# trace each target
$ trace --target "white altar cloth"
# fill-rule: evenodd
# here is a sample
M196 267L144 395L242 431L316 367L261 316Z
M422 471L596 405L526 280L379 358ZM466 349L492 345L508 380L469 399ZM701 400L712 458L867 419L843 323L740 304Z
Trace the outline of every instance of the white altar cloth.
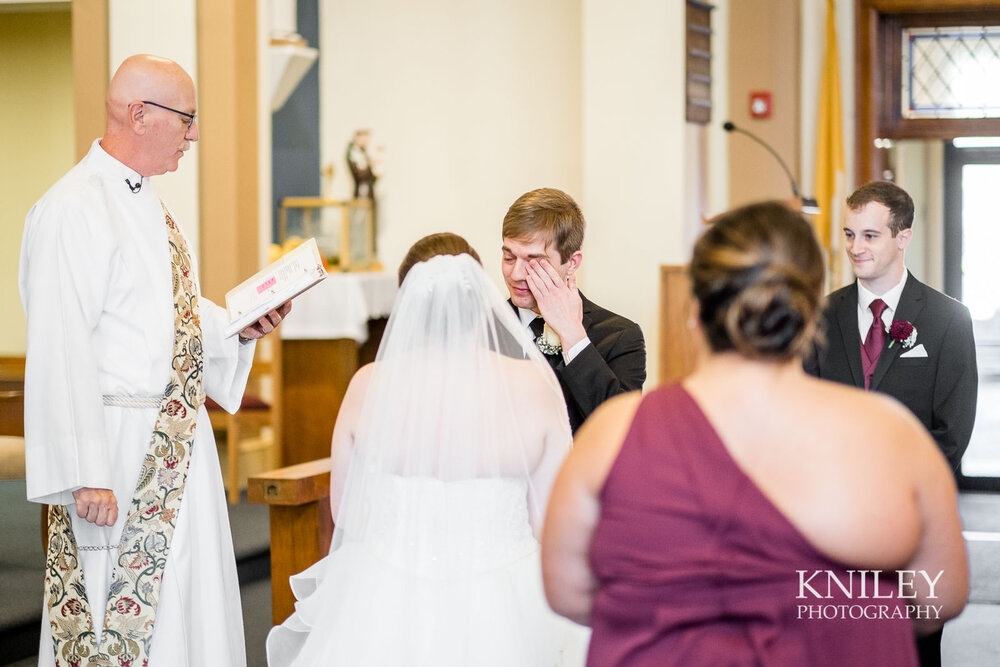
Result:
M369 273L332 273L323 281L294 299L292 310L282 323L280 329L282 338L290 340L307 340L352 338L362 345L368 338L367 320L389 316L397 290L397 277L388 273Z

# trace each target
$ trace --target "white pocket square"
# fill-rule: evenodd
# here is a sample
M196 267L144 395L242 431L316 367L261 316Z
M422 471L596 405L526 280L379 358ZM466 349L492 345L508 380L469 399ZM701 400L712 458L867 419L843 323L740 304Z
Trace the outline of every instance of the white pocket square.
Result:
M900 355L900 358L926 358L928 355L923 345L920 344L910 350L905 352Z

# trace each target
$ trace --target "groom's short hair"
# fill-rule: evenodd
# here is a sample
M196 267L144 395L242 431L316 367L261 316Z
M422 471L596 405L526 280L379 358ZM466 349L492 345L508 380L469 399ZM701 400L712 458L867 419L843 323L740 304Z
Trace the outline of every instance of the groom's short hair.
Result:
M890 214L889 227L893 237L897 236L902 230L911 228L914 216L914 204L909 194L896 184L886 181L872 181L858 188L846 200L848 210L854 212L860 211L869 203L878 203L889 209Z
M541 188L523 194L511 205L504 218L502 228L502 238L517 239L533 238L540 235L545 241L546 247L554 243L562 262L566 262L575 252L580 250L584 239L585 223L581 210L574 200L565 192L551 188Z

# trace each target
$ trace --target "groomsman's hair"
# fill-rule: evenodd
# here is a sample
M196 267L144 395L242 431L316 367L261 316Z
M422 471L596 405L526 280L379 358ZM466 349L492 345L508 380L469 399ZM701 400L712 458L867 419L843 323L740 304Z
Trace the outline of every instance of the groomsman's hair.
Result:
M696 243L689 269L693 292L699 304L699 317L709 346L715 352L734 351L747 358L778 361L800 358L811 350L817 330L825 275L822 254L811 226L801 215L779 202L766 202L737 209L717 217Z
M456 255L467 254L474 258L481 266L482 263L480 257L473 247L462 236L448 232L430 234L420 239L409 249L398 270L398 282L401 286L410 269L416 264L440 255Z
M504 218L502 228L502 238L518 240L528 239L540 234L545 240L546 248L554 243L563 264L582 247L585 229L585 220L579 207L569 195L557 189L549 188L541 188L523 194L510 207Z
M890 212L890 221L889 225L893 238L905 229L911 228L914 215L914 204L907 192L893 183L885 181L873 181L862 186L849 196L846 201L848 209L853 212L859 211L869 203L874 202L886 206Z

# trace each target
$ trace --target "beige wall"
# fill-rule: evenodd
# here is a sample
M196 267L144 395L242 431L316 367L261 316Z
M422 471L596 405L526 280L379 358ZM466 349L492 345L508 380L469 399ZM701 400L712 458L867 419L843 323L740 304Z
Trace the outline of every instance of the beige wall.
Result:
M349 182L342 155L351 132L360 126L372 127L374 144L385 144L385 173L380 183L381 257L391 270L416 237L446 229L463 234L481 251L488 271L499 281L499 225L508 205L523 192L542 185L563 188L579 200L590 223L580 286L595 300L641 323L650 346L651 386L655 380L659 265L685 262L702 217L717 212L726 195L704 181L719 170L709 155L718 155L717 128L690 126L684 121L684 3L636 0L613 4L595 0L515 1L471 6L460 0L432 0L417 7L393 0L358 3L345 0L320 0L321 42L321 146L323 162L336 164L335 196L346 196ZM123 0L110 0L111 67L138 41L187 65L194 75L192 0L154 20L135 14ZM178 192L165 192L173 207L195 204L196 189L179 182ZM724 63L720 63L716 91L725 91ZM195 216L182 215L184 227L194 236ZM178 175L194 179L194 159ZM156 37L173 34L173 46Z
M728 118L736 125L754 134L772 147L781 157L800 186L800 191L812 190L811 184L803 188L800 165L800 69L799 64L800 42L800 25L799 0L741 0L729 3L729 91ZM729 140L730 207L767 199L786 199L792 196L789 180L777 160L761 146L745 135L732 133ZM773 110L771 118L751 119L749 111L749 96L751 91L771 91Z
M198 84L195 16L196 0L172 0L168 2L136 2L132 0L110 0L108 16L109 62L109 78L126 57L139 53L149 53L169 58L179 63ZM196 142L183 158L177 171L151 178L158 193L167 204L189 240L193 254L201 258L198 185L199 173L199 148Z
M639 0L611 3L600 0L584 0L584 94L583 99L584 195L581 202L589 223L585 252L585 281L581 288L597 302L640 323L647 343L647 388L655 386L658 366L659 265L676 264L687 260L684 229L697 223L699 211L685 210L686 193L702 190L690 181L700 177L699 159L684 149L703 150L696 136L689 141L684 106L685 75L684 4ZM695 164L694 174L687 168Z
M500 280L500 222L509 205L523 192L542 186L560 187L579 199L582 190L581 147L581 12L579 0L514 0L486 3L445 0L411 3L394 0L320 0L321 162L335 164L334 197L348 197L351 181L344 159L346 145L356 127L371 128L373 145L384 144L384 174L379 182L379 257L392 271L412 242L425 234L448 230L464 235L480 253L489 272Z
M942 141L907 140L896 141L890 158L897 184L906 190L912 197L915 210L912 239L906 251L906 266L918 279L936 289L943 290L944 275L944 149Z
M24 216L34 202L74 164L74 111L70 4L44 3L35 11L28 7L0 11L0 90L0 156L18 155L18 160L0 160L0 275L0 305L10 318L0 332L0 354L21 355L25 348L25 322L17 288L17 267ZM135 3L112 0L109 13L109 33L112 71L128 55L138 52L152 52L176 59L195 77L194 0L172 3L153 3L137 11ZM198 244L197 153L192 149L178 172L156 178L156 188L178 216L196 249Z
M499 228L506 209L524 191L543 186L562 188L579 200L588 223L580 285L594 300L641 323L650 348L651 386L655 382L659 264L683 262L707 203L706 130L690 130L684 120L684 3L643 0L610 3L598 0L514 1L471 5L463 0L435 0L417 5L391 0L320 0L321 160L336 166L332 195L346 197L351 181L343 160L346 145L354 128L371 127L373 144L385 144L385 173L380 183L380 258L391 270L417 237L446 229L464 235L481 253L487 270L500 285Z
M17 270L24 219L31 206L74 162L73 95L69 4L61 11L0 11L0 115L0 191L0 312L5 313L4 326L0 328L0 355L23 355L25 350L25 320L17 288Z

